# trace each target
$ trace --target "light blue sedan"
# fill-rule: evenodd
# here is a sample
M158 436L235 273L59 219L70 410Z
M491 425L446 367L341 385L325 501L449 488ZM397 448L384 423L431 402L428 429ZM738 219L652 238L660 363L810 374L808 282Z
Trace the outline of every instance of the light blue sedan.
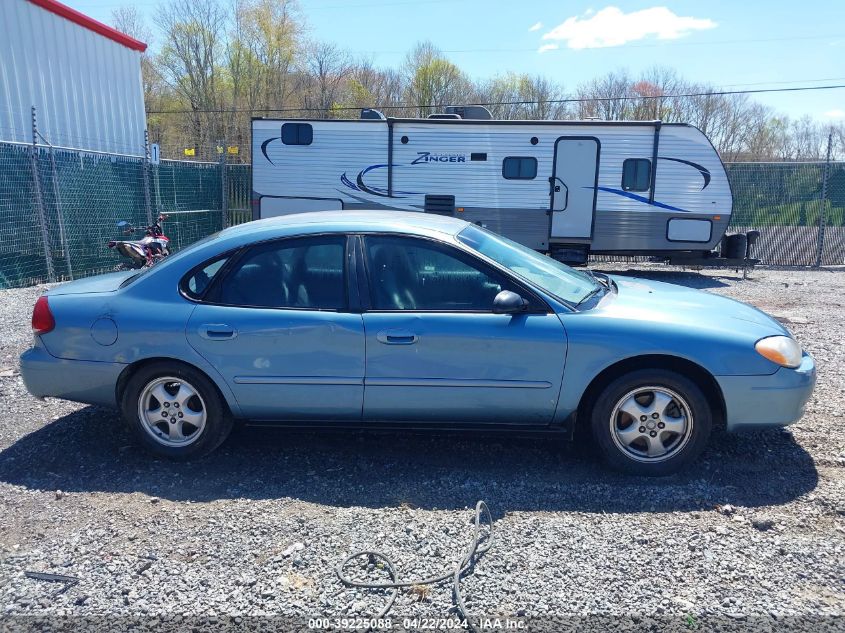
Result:
M790 424L800 418L815 383L815 364L781 324L752 306L711 294L652 281L579 272L477 226L457 219L422 213L341 211L291 215L230 228L195 244L150 269L102 275L61 285L37 300L33 315L34 345L21 356L21 374L30 393L119 408L139 442L158 455L183 459L209 453L225 440L234 422L307 426L543 430L571 438L577 426L588 428L610 465L636 474L661 475L676 471L702 453L713 425L725 425L729 431Z

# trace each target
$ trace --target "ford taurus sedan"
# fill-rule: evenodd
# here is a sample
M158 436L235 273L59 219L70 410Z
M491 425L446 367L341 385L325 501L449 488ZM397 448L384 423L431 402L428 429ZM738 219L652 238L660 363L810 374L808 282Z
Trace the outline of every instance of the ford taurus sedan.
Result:
M138 441L153 452L173 459L204 455L223 443L235 422L312 426L542 430L571 437L577 427L587 427L610 465L636 474L661 475L676 471L700 455L715 424L732 431L790 424L800 418L815 383L815 363L780 323L753 307L722 297L654 281L579 272L475 225L456 219L421 213L340 211L291 215L232 227L193 245L152 268L98 276L57 286L38 299L33 312L34 346L21 356L21 374L30 393L119 408Z

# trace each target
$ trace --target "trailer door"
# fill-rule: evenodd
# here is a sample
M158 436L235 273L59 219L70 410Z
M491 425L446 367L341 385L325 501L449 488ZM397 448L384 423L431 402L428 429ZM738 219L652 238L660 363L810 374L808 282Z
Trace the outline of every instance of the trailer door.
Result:
M551 197L551 237L556 238L591 238L592 228L596 202L600 148L600 143L597 138L589 136L568 136L558 138L555 144L554 172L550 179Z

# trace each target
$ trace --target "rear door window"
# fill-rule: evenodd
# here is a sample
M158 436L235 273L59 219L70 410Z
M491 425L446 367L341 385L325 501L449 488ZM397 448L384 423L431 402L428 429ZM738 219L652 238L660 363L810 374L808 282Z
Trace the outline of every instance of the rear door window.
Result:
M345 236L319 236L311 238L294 238L253 246L237 261L216 289L214 301L220 304L245 307L286 308L340 311L347 307L345 275Z

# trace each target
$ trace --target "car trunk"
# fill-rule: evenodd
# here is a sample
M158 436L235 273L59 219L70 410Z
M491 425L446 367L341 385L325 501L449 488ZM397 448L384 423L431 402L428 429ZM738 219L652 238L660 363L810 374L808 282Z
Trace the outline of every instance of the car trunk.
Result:
M62 284L45 293L49 296L90 293L103 293L116 291L125 280L141 272L137 270L129 270L104 274L85 278Z

